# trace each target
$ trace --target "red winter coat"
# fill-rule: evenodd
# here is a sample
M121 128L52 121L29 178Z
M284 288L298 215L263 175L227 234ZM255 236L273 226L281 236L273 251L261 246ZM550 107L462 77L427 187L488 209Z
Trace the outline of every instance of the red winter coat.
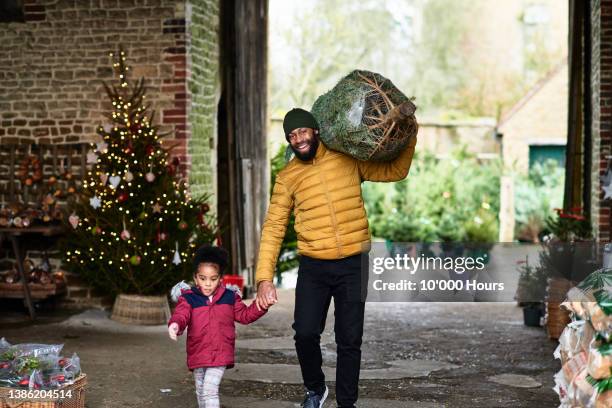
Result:
M266 310L259 311L254 302L248 307L243 303L241 297L235 291L225 288L221 283L213 294L212 302L196 286L183 292L167 325L178 323L180 336L187 327L187 365L190 370L202 367L226 366L228 369L234 366L235 336L236 338L235 321L245 324L254 322L265 314Z

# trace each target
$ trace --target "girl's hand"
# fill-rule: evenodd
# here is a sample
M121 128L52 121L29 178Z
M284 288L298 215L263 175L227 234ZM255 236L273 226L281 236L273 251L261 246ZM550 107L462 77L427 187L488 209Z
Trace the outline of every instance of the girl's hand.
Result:
M168 333L170 338L175 341L177 340L177 335L179 328L177 323L172 323L168 328Z

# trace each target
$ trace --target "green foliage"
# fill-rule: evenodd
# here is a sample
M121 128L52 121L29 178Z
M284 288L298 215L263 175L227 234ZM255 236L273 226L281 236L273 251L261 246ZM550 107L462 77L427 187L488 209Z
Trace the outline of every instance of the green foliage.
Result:
M549 160L544 163L535 163L526 176L520 175L515 178L515 235L520 240L526 241L539 242L542 236L547 232L546 221L552 214L554 208L562 207L565 171L553 160Z
M298 265L297 254L297 236L294 228L295 216L291 213L285 236L281 246L279 260L276 267L276 273L279 274L285 271L293 268ZM281 148L274 156L271 161L271 189L273 188L277 175L285 165L285 149Z
M521 261L518 268L519 274L519 279L516 298L519 303L525 303L530 304L543 302L546 292L547 282L549 275L543 267L530 265L527 256L525 261Z
M558 215L548 217L546 221L547 228L555 238L563 242L588 240L592 238L591 222L582 214L581 209L564 210L556 208L555 210Z
M374 0L353 1L347 0L317 0L305 2L284 2L280 0L270 0L271 21L270 76L271 93L269 111L281 115L293 106L307 107L340 78L357 67L381 73L390 79L409 96L415 95L420 114L431 116L453 110L460 116L478 117L485 116L498 118L521 98L536 81L546 76L552 68L561 62L567 53L566 47L550 41L550 29L556 22L543 24L533 33L534 27L519 21L508 21L499 15L489 16L491 0L473 0L467 8L463 2L455 0L426 0L414 2L382 2ZM482 35L490 33L491 17L494 25L517 24L511 31L522 32L521 36L510 36L509 48L523 47L524 65L505 64L489 52L483 52Z
M165 293L178 281L191 278L193 272L190 261L196 248L202 244L212 242L217 234L214 216L210 215L206 197L192 198L180 176L176 159L169 162L169 150L162 145L163 136L153 124L153 114L149 115L148 106L144 105L144 78L134 84L129 80L122 51L115 67L121 79L119 86L105 86L114 110L109 116L110 124L98 127L97 131L105 145L97 145L98 158L83 182L82 190L78 192L78 199L71 203L73 225L66 226L69 231L62 243L66 269L77 273L92 286L110 294L124 293L128 294L157 295ZM90 200L98 201L100 205L95 208Z
M363 189L372 232L375 236L394 241L412 242L455 241L494 242L497 238L499 203L499 179L501 172L500 162L482 162L464 149L458 149L449 158L439 159L429 152L417 151L413 160L409 175L405 180L389 185L365 183Z
M464 228L465 231L466 241L472 243L492 243L498 240L499 232L498 224L496 215L489 211L482 208L477 211L475 216L467 221Z
M405 22L398 21L396 15L375 0L366 0L358 2L349 2L345 0L332 0L309 2L291 2L292 13L275 16L275 11L287 8L280 0L272 0L270 4L271 18L274 22L271 26L271 40L274 45L270 50L271 82L270 112L285 112L291 107L310 107L317 97L329 89L343 76L357 67L372 70L380 70L395 78L404 74L409 54L409 41L394 41L394 33L405 40L406 32L397 28L401 25L405 27Z
M426 111L432 111L442 108L457 108L461 107L460 90L467 79L466 64L466 57L461 47L462 42L469 28L467 24L467 8L460 2L449 0L430 0L423 3L423 27L427 27L422 31L421 46L417 46L416 51L414 78L419 78L414 82L414 91L419 105Z

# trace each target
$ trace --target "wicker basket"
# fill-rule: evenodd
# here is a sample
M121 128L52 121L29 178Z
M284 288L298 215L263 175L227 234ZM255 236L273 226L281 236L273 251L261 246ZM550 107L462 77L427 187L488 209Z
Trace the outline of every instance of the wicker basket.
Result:
M87 379L85 373L78 377L74 383L65 386L58 389L65 393L71 391L71 398L55 399L43 398L34 400L32 399L9 399L10 393L20 389L4 387L0 387L0 408L85 408L85 387L87 384Z
M563 331L566 325L571 321L569 312L562 308L561 309L561 304L564 300L570 288L574 286L572 282L566 279L558 278L552 278L548 280L546 310L546 326L548 335L550 339L558 339Z
M166 296L145 296L121 294L117 296L114 304L111 318L116 321L129 324L146 325L158 325L165 324L170 317L170 310L167 298Z

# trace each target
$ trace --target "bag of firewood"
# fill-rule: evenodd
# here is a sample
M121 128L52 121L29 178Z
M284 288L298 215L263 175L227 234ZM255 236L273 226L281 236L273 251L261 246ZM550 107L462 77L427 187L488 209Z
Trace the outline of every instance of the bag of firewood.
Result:
M338 82L333 89L322 95L315 102L311 111L319 123L321 140L328 148L342 152L360 160L387 161L395 159L408 144L410 139L417 135L418 125L414 115L416 107L391 81L379 74L362 70L355 70Z

